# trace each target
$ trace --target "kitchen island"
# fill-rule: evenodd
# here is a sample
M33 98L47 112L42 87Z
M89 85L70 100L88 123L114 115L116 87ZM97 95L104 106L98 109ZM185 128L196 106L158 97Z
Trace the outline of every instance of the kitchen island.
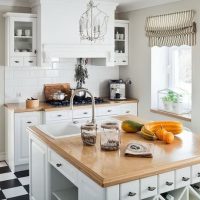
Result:
M59 199L80 200L126 200L131 199L135 200L146 199L163 199L166 192L172 195L177 199L200 199L200 194L198 194L198 190L191 186L194 184L196 188L200 182L200 135L185 131L177 136L173 144L167 145L159 141L145 141L153 145L153 158L146 158L124 157L124 151L127 145L131 140L140 141L145 140L139 134L128 134L122 133L120 150L111 152L101 151L98 136L96 146L92 147L83 146L82 141L80 136L75 136L59 139L53 139L36 127L28 127L30 147L30 175L31 179L30 190L30 195L32 199L39 200ZM142 121L135 117L130 116L120 116L116 117L118 120L131 119Z

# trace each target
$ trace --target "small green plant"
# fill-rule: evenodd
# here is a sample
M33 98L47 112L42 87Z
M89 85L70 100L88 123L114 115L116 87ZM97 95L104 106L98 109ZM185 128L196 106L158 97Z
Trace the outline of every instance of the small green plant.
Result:
M169 90L167 94L167 95L162 98L162 101L166 103L181 103L181 101L182 95L175 92L171 90Z

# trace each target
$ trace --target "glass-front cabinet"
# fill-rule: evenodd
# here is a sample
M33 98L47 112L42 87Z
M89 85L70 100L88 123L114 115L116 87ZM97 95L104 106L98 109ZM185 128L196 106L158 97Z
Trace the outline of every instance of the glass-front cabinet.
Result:
M4 15L6 18L6 65L9 66L36 66L37 64L37 45L36 40L37 34L36 27L37 19L35 14L12 13L7 13Z
M128 65L128 31L129 21L123 20L116 20L115 23L114 40L115 38L115 65Z

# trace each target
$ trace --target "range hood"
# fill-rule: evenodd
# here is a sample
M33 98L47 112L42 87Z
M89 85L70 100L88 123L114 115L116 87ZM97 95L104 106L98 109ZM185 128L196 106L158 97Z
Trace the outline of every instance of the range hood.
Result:
M81 45L75 44L71 45L65 44L46 44L44 45L43 46L43 62L47 63L54 62L58 62L61 60L69 58L90 58L93 60L93 64L94 63L102 65L102 62L104 66L114 66L114 45L110 45L90 44L91 45L85 44L79 44ZM94 61L96 60L97 62Z

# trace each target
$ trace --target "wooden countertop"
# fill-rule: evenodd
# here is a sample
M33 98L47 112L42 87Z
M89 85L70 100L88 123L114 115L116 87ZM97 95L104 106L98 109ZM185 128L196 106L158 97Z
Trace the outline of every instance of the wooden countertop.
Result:
M28 112L41 111L47 111L45 112L52 111L65 110L69 110L70 108L70 106L60 106L62 107L57 106L53 106L48 104L44 102L40 102L40 104L38 108L30 109L26 108L26 104L24 103L10 103L3 105L10 110L12 110L16 113ZM96 104L96 107L99 107L112 106L124 104L131 103L138 103L138 100L136 99L129 99L121 101L115 101L107 100L106 98L105 103L101 104ZM77 105L79 106L74 106L75 109L91 107L91 105Z
M83 146L82 141L80 136L76 136L63 139L58 139L56 140L52 139L35 127L31 127L30 130L45 143L56 152L92 179L97 183L103 187L106 187L135 180L169 171L198 163L200 163L200 135L185 131L176 137L174 143L170 145L167 145L160 141L146 141L137 134L128 134L122 133L122 143L119 151L109 152L101 151L98 137L96 146L92 147ZM124 150L127 144L133 140L144 141L153 144L153 158L147 158L125 157L124 154ZM142 123L142 120L130 115L128 116L120 116L116 118L120 120L129 119L138 120Z

